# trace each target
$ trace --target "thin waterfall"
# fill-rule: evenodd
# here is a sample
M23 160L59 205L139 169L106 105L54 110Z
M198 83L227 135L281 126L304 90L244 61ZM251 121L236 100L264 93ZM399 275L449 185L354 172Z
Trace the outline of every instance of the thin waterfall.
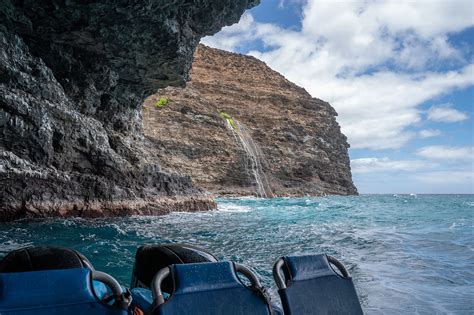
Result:
M244 125L223 112L221 112L221 116L226 119L227 127L232 133L237 143L244 149L250 168L247 168L247 173L253 177L256 183L258 196L265 198L273 197L273 195L266 176L262 167L263 156L259 148Z

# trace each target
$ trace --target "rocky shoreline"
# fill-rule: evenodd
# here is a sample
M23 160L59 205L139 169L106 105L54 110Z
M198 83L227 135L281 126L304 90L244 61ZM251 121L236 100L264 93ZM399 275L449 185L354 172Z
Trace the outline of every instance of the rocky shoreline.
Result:
M214 209L218 206L213 198L199 195L197 196L158 197L154 199L137 201L135 200L116 200L108 202L99 200L86 202L79 200L75 202L66 202L62 201L52 202L34 202L19 204L10 204L7 210L3 210L0 218L0 222L4 222L21 219L60 218L76 217L85 218L118 217L139 215L137 216L155 216L168 214L174 212L187 212L206 211Z

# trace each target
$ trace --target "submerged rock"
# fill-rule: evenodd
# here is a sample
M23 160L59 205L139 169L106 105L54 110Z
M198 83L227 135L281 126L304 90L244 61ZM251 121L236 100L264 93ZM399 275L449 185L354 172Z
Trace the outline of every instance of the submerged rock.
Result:
M349 145L334 117L338 114L328 103L312 97L303 89L290 82L255 58L227 52L200 45L196 52L191 74L191 80L184 89L169 87L148 98L142 111L145 135L156 145L153 150L162 162L163 168L177 171L189 176L198 187L222 195L248 195L257 194L256 180L249 170L251 161L228 127L227 116L244 126L258 148L264 180L269 186L267 191L278 196L292 196L338 194L344 195L357 194L357 190L352 181L348 152ZM169 99L168 105L160 107L154 105L161 98Z
M192 185L189 177L161 171L158 158L147 151L151 144L142 135L140 108L145 97L160 88L170 85L181 86L185 84L195 48L201 37L217 32L221 27L237 22L244 10L256 4L259 0L95 1L23 1L3 0L0 4L0 221L25 217L64 216L72 215L87 216L166 213L173 209L184 210L197 210L215 207L214 201Z

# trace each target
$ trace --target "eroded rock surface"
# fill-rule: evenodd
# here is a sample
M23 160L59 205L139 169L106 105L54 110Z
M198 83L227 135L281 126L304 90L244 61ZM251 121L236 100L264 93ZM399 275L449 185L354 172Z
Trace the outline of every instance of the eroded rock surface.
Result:
M184 89L168 87L147 99L143 111L145 135L155 144L156 151L165 169L173 169L191 177L197 186L221 195L251 195L257 192L255 179L249 170L249 160L243 148L235 138L222 112L243 125L251 136L261 152L261 165L271 192L278 196L291 196L337 194L358 194L351 177L347 139L341 132L335 117L337 113L328 103L312 97L303 89L290 82L257 59L210 48L200 45L195 55L190 81ZM158 108L154 104L161 98L169 99L169 105Z
M223 26L237 22L244 10L256 4L258 0L96 1L28 1L0 0L0 220L28 217L61 216L88 216L165 213L174 210L199 210L214 207L215 202L193 186L189 177L162 171L156 156L149 153L150 143L142 136L140 109L144 99L158 88L170 85L181 86L185 83L192 60L193 51L202 36L214 33Z

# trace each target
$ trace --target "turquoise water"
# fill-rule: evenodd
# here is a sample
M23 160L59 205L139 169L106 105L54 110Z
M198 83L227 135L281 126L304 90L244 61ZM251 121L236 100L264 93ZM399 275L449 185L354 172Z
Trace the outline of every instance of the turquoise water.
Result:
M474 195L373 196L368 195L356 197L293 198L261 199L220 199L218 211L198 213L177 213L160 217L140 217L90 220L78 219L55 219L33 222L17 222L0 225L0 256L20 246L45 244L69 246L87 255L97 269L109 273L128 286L136 247L144 243L185 242L202 245L220 258L237 261L250 266L275 293L270 268L279 256L292 254L326 252L340 259L352 273L366 314L472 314L474 310L474 236L473 231Z

